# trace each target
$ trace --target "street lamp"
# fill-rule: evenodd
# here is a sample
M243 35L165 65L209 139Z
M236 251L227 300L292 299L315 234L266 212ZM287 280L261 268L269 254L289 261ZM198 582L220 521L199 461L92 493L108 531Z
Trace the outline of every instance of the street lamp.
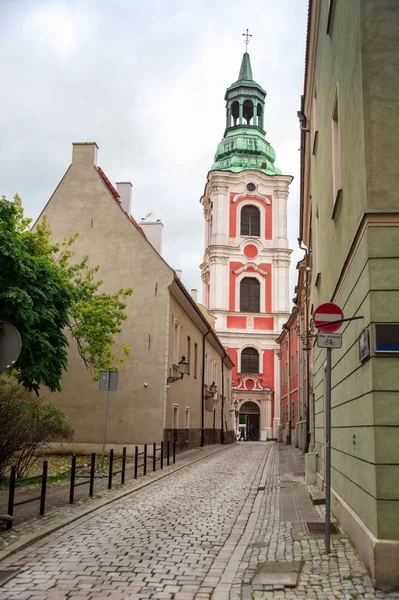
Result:
M177 377L171 376L167 378L167 383L169 384L183 379L184 376L187 372L189 364L184 355L183 355L181 359L178 363L180 377Z
M236 400L234 400L234 407L235 411L236 425L236 436L238 433L238 417L239 413L238 408L238 401Z

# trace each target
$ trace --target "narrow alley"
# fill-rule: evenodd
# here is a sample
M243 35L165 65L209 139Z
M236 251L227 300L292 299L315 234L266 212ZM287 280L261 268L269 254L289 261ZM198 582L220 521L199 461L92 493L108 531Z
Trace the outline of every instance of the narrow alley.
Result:
M375 592L366 571L346 536L342 534L332 537L332 553L328 558L324 553L324 537L309 535L305 522L322 520L322 513L309 502L303 477L302 455L291 447L269 443L247 442L225 448L124 498L65 528L8 559L0 569L17 568L17 574L0 588L0 600L99 600L152 599L197 600L240 600L279 598L341 598L345 600L373 598L399 598L395 593Z

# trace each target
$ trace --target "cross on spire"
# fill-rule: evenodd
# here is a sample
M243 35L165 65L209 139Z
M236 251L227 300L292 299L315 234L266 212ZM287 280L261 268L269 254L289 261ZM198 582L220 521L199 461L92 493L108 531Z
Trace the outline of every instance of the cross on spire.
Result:
M248 49L248 45L250 42L249 38L252 37L252 34L249 34L249 31L247 27L246 32L246 33L241 34L245 37L244 43L246 44L246 53Z

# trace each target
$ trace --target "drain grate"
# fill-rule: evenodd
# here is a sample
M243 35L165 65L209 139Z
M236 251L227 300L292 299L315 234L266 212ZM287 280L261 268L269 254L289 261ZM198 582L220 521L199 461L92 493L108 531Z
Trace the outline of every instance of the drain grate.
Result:
M306 522L306 526L308 531L310 535L315 534L324 534L325 532L325 523L323 522ZM330 523L330 533L334 534L338 534L338 529L334 523Z
M16 576L18 572L17 570L13 571L9 570L10 571L4 571L0 570L0 586L4 585L6 583L11 579Z

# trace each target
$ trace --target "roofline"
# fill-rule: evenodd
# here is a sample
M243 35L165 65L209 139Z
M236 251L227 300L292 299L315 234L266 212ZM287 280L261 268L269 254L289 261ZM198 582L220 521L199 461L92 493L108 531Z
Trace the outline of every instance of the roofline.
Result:
M185 297L189 302L195 310L205 326L207 327L208 332L212 334L212 336L223 353L223 361L232 368L236 365L232 360L228 354L226 349L221 342L216 333L209 322L205 318L190 294L176 273L174 273L174 281L178 286L183 293Z

